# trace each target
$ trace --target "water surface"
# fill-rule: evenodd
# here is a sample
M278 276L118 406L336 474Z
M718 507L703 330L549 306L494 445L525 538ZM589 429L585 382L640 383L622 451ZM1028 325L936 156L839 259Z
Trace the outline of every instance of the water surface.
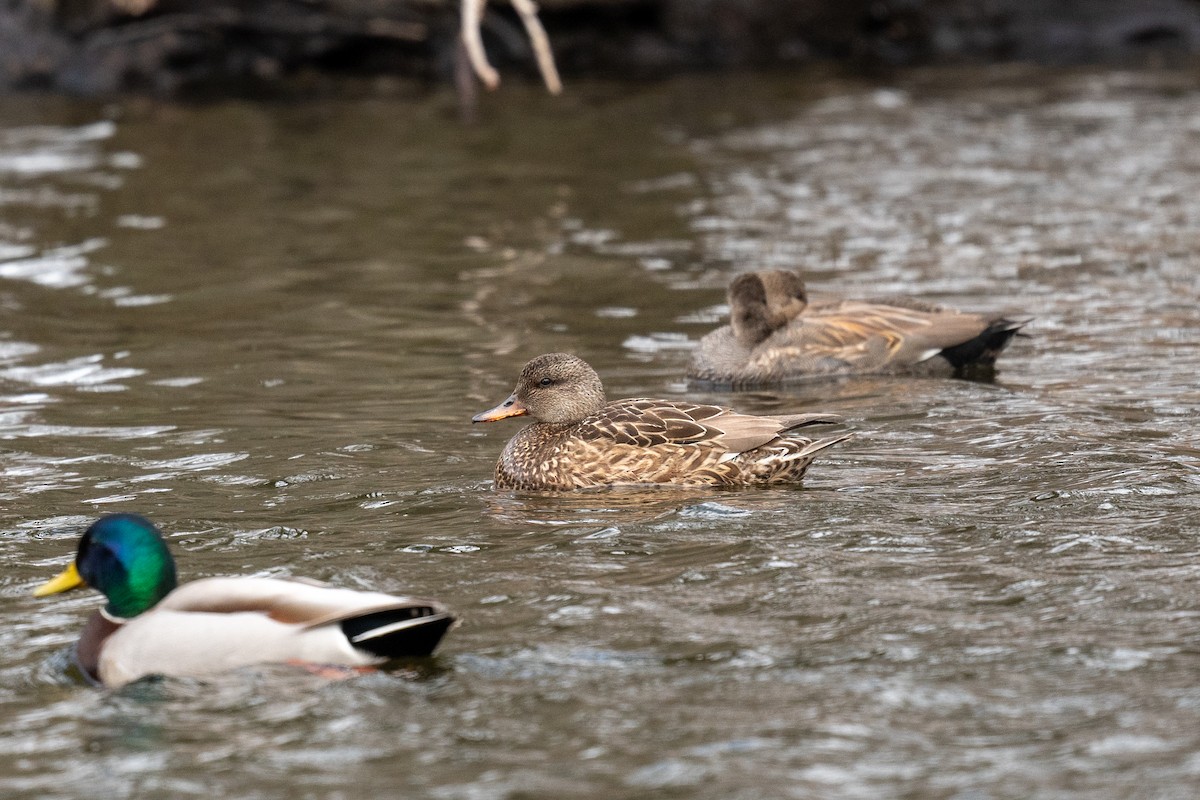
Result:
M1197 385L1200 362L1200 83L1183 73L1005 71L922 72L875 84L821 74L695 79L641 87L579 85L562 101L506 85L473 129L455 122L451 97L375 98L306 105L89 105L41 98L0 103L0 596L0 787L6 797L338 797L1071 798L1192 797L1200 779ZM63 565L86 521L109 510L141 510L168 530L184 578L235 573L294 575L442 598L464 617L434 660L336 683L273 667L208 681L154 681L107 693L82 685L65 658L95 594L33 599L29 590ZM504 399L525 359L553 349L580 353L601 371L611 396L697 396L754 411L826 410L846 415L857 436L819 459L801 489L720 492L620 491L549 497L491 492L491 466L517 422L470 427L469 416ZM814 294L911 292L954 305L1036 317L1004 357L995 383L861 378L748 394L689 393L682 378L689 345L721 321L724 285L738 269L802 266Z

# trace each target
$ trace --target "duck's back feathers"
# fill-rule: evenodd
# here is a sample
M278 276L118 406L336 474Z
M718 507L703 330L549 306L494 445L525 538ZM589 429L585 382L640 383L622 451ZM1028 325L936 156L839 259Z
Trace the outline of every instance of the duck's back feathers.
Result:
M616 401L607 405L599 412L583 420L576 428L583 439L607 439L614 443L646 447L695 445L707 442L724 450L736 453L746 452L771 442L783 432L806 425L839 423L843 418L832 414L806 414L771 417L743 414L720 406L641 398Z
M310 626L322 624L351 616L410 603L410 599L377 592L343 589L307 579L252 577L211 577L183 584L164 598L155 608L191 612L234 613L239 612L258 612L284 623Z
M1014 320L1001 316L989 316L963 312L911 298L890 297L861 303L848 301L815 308L812 321L841 331L842 353L838 358L853 366L855 372L946 372L942 359L957 373L976 367L990 368L1010 341L1031 319ZM852 346L856 340L864 352L861 356L854 353ZM862 343L875 341L887 343L883 346ZM922 368L929 361L939 362L930 368Z
M973 339L988 327L989 321L981 316L922 304L891 305L854 301L812 307L810 311L767 341L771 344L804 347L815 355L840 361L859 371L874 371L887 367L911 366L936 356L943 350Z
M629 399L609 403L596 413L584 418L577 426L580 436L590 439L608 439L615 443L647 447L671 444L691 444L720 436L719 430L704 423L722 413L722 407L709 405L682 403L650 399Z
M152 610L127 621L101 641L98 653L90 652L96 645L81 639L78 661L86 668L90 667L105 685L120 685L146 675L199 676L254 664L292 662L354 666L377 664L394 657L429 655L455 619L442 605L432 601L337 588L311 582L271 578L210 578L187 583L172 592Z

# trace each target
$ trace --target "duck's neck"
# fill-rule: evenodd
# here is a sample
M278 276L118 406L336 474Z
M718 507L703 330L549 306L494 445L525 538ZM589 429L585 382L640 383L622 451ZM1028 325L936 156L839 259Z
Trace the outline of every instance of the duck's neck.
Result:
M130 619L151 609L177 586L174 564L168 554L164 560L158 553L145 553L129 564L128 569L115 577L109 576L101 587L108 600L104 610L108 616L117 620Z
M551 422L535 421L521 430L518 435L534 436L540 439L544 439L566 434L578 425L579 421L559 422Z

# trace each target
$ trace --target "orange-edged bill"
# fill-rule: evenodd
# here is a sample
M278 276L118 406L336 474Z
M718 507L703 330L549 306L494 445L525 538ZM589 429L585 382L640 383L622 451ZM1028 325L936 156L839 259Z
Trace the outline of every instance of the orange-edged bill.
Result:
M505 401L493 408L475 415L472 419L472 423L492 422L511 417L527 415L528 411L525 405L518 400L515 394L508 397Z

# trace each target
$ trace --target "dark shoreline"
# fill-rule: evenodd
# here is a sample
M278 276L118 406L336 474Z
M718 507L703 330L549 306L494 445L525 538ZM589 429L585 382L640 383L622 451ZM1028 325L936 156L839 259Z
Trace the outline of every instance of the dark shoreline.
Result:
M686 71L783 66L827 60L865 69L903 65L1021 61L1064 64L1107 63L1135 66L1168 63L1200 52L1200 4L1174 0L1129 3L1118 0L995 0L987 4L960 0L542 0L540 14L564 77L653 78ZM128 92L181 97L196 93L242 94L318 85L327 79L374 76L448 84L461 66L458 0L358 0L234 2L221 0L17 0L0 7L0 90L37 90L97 97ZM507 2L490 4L481 30L488 56L506 80L538 80L528 39Z

